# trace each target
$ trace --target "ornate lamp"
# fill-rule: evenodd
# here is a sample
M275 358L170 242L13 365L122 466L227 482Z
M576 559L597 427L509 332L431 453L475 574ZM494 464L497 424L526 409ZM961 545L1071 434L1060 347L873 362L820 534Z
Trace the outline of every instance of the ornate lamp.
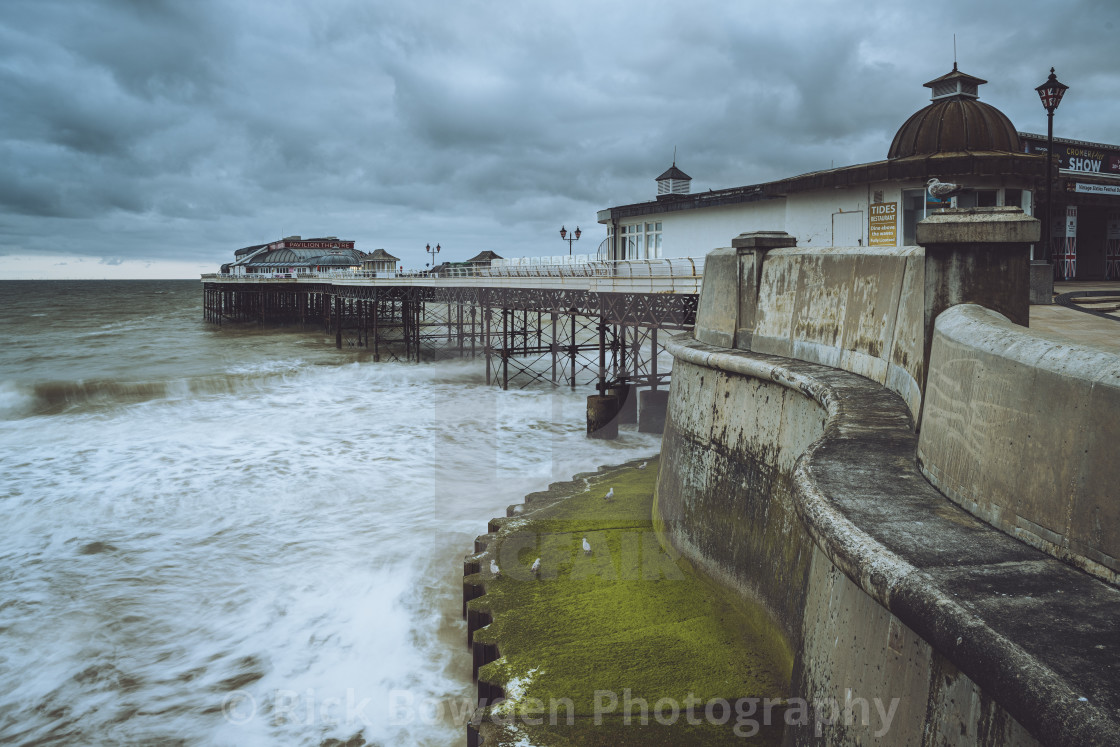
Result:
M572 256L572 242L578 240L581 235L581 231L578 226L569 238L566 228L563 225L560 230L560 236L562 240L567 240L569 243L569 255Z
M1052 206L1052 189L1053 185L1052 172L1053 150L1053 116L1063 97L1068 87L1057 80L1053 66L1048 79L1036 89L1042 103L1047 112L1048 122L1047 150L1046 189L1046 224L1042 236L1044 243L1044 258L1047 262L1051 261Z

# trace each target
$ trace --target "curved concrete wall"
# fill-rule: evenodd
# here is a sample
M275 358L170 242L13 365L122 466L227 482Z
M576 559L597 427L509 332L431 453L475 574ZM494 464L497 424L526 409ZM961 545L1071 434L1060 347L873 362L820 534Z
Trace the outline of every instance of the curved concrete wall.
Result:
M658 489L658 516L673 545L707 573L766 607L794 650L799 647L811 544L792 506L790 483L796 461L823 433L828 413L816 401L802 393L795 382L782 382L781 367L750 366L750 357L727 358L724 368L708 365L708 355L683 347L675 350L669 417L662 441L662 465Z
M973 305L957 305L940 314L935 326L918 457L923 472L946 496L986 521L1031 544L1116 584L1120 577L1120 419L1120 357L1099 350L1053 341L1012 323L998 313Z
M791 697L815 701L899 701L889 731L876 736L883 726L839 723L817 735L814 728L789 728L786 744L943 744L1026 745L1037 744L1021 725L956 667L856 583L817 544L797 509L797 462L835 426L843 404L835 401L826 368L777 358L710 348L676 338L671 348L675 358L669 417L664 437L658 495L658 513L673 546L693 562L769 609L795 657ZM852 568L857 578L871 575Z
M1117 657L1107 643L1120 634L1120 592L995 530L946 500L918 471L914 458L917 441L905 403L886 389L862 377L818 364L708 346L679 336L669 346L676 359L656 503L665 534L680 553L766 606L786 636L794 658L791 697L812 701L899 700L892 728L882 735L848 722L831 725L822 733L796 726L787 731L787 744L869 744L1026 745L1037 744L1120 745L1120 727L1114 714L1120 699L1112 680ZM1093 635L1070 637L1074 629L1093 630Z

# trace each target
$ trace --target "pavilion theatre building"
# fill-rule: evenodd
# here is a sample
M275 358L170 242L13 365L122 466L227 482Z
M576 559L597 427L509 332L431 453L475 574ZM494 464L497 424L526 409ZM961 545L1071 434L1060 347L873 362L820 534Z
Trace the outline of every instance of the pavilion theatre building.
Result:
M799 246L903 246L915 244L915 225L931 210L952 206L1018 206L1030 215L1041 211L1034 198L1045 178L1046 162L1033 136L1021 136L1006 115L979 99L978 88L986 81L956 70L923 85L933 90L931 103L911 116L897 131L885 160L811 173L777 181L691 194L690 177L675 165L657 178L658 192L655 200L599 210L598 219L608 230L599 255L612 259L650 259L703 255L714 248L728 245L737 234L753 231L785 231L796 238ZM1063 158L1060 174L1063 185L1070 184L1061 199L1077 212L1075 243L1061 242L1062 256L1070 245L1078 254L1075 277L1105 278L1107 255L1116 252L1116 209L1120 207L1120 172L1113 172L1118 151L1113 147L1071 142L1071 153L1079 149L1101 156L1102 168L1088 176L1072 169L1085 162ZM943 202L931 197L926 188L931 178L964 186L963 191ZM1055 207L1055 226L1068 207Z
M304 274L341 270L360 270L367 255L356 249L354 240L341 240L334 236L304 239L300 236L290 236L267 244L254 245L235 250L235 262L222 265L221 273L239 275L293 277Z

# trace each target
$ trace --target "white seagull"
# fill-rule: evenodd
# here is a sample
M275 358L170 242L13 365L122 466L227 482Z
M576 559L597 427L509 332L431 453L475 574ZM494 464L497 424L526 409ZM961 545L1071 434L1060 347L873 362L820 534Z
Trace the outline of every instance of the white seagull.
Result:
M612 486L605 495L603 499L609 501L613 499L614 495L614 490Z
M590 555L592 550L591 551L591 546L586 537L583 537L582 544L583 550L586 554Z
M648 463L649 462L644 462L638 466L637 469L641 470L646 468Z
M963 190L963 186L955 183L949 183L941 182L935 177L927 181L927 190L934 198L942 199L950 197L959 193Z
M541 564L541 558L538 557L532 564L531 570L534 574L539 576L540 572Z
M501 577L500 569L495 559L490 559L490 568L491 574L495 577Z

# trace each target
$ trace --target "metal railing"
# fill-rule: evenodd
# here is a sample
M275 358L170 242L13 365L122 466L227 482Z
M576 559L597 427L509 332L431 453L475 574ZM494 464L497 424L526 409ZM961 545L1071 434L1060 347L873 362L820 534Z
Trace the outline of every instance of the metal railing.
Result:
M602 290L617 286L632 290L647 288L654 292L698 293L704 267L704 258L683 257L639 260L599 260L529 263L522 264L504 263L500 266L450 267L427 271L378 272L357 270L339 270L297 273L211 274L201 276L203 280L223 280L241 282L260 282L280 280L347 281L393 280L429 285L444 280L458 281L473 280L472 285L480 284L479 280L492 279L502 286L517 287L523 279L526 285L541 286L577 285Z

